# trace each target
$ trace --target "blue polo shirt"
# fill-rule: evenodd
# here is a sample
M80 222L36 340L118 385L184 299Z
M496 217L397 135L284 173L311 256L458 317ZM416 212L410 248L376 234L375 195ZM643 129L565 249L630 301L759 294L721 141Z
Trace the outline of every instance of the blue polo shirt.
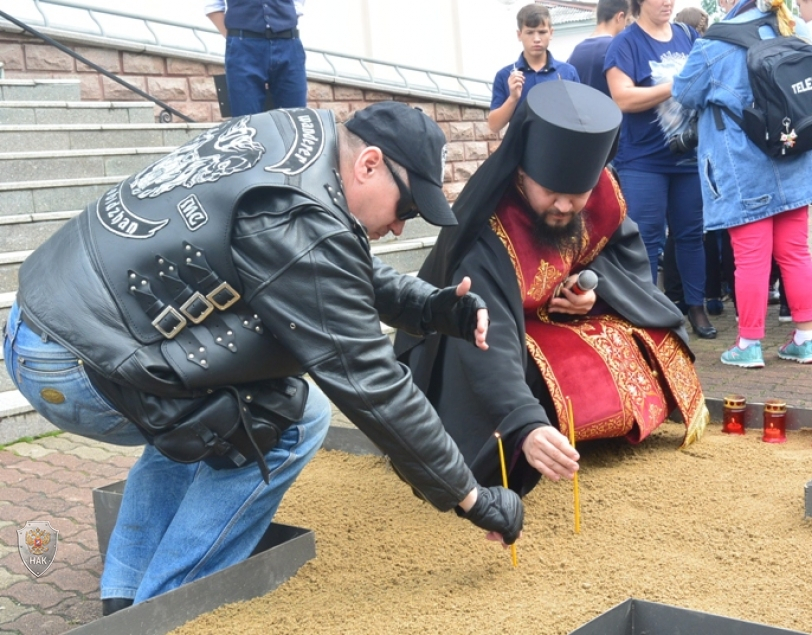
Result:
M582 82L598 90L611 97L607 81L603 69L606 52L612 40L612 35L602 35L588 38L576 45L567 62L575 67Z
M498 71L493 82L491 110L498 108L506 101L509 95L508 78L513 69L521 70L525 77L520 103L525 99L527 94L532 87L543 82L560 79L580 82L579 76L575 67L565 62L560 62L554 59L550 51L548 49L546 65L538 71L534 71L527 63L522 53L519 58L514 64L509 65Z

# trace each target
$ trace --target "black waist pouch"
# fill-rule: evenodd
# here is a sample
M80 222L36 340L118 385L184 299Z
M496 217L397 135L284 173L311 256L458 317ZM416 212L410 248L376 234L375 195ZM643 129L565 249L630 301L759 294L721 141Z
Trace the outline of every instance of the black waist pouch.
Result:
M268 482L269 474L264 455L276 445L283 431L303 417L309 390L309 384L301 377L284 378L220 388L203 400L200 407L177 420L167 429L152 433L154 446L166 457L181 463L204 461L216 470L240 467L257 460L264 479Z

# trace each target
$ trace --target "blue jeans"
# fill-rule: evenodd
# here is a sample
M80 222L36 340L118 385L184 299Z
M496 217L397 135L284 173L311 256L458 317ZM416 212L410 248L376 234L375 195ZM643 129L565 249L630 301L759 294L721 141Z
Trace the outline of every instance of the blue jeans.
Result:
M666 228L674 240L676 263L682 282L684 300L688 306L704 306L705 268L705 255L703 241L703 213L702 198L698 173L680 173L664 174L619 168L618 173L623 194L627 203L629 217L637 223L650 261L653 282L657 283L658 259L665 246Z
M203 463L182 464L169 460L149 444L129 473L117 521L109 543L101 585L101 598L132 598L138 603L246 559L251 554L271 521L285 492L322 444L330 423L329 401L317 387L311 384L303 419L284 431L277 446L265 454L270 473L270 485L265 484L255 462L241 468L216 470ZM16 386L37 411L59 428L87 437L119 445L145 444L144 438L135 426L111 407L92 385L81 362L58 343L37 337L20 319L16 302L10 311L4 344L6 366Z
M242 38L228 35L226 43L225 68L232 117L261 113L264 109L267 85L274 108L304 107L307 103L307 80L305 68L305 52L300 38L284 39Z

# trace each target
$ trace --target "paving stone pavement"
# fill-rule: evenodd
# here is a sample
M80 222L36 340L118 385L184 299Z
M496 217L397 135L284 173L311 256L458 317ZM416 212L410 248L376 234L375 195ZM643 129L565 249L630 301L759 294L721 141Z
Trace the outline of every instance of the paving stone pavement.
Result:
M123 479L140 453L140 448L124 448L93 442L71 434L61 434L26 442L19 442L0 449L0 635L57 635L101 617L98 583L102 568L95 530L92 490ZM775 349L791 335L792 325L778 323L777 307L769 306L767 336L763 342L766 368L758 370L745 370L723 365L719 360L721 353L735 341L736 323L731 303L726 303L724 315L711 317L720 334L716 340L701 340L692 335L691 345L696 355L696 365L707 399L718 401L731 392L740 393L751 403L763 403L767 398L778 397L786 399L789 405L807 411L812 409L812 365L806 366L778 359ZM35 578L24 566L17 547L17 532L27 521L48 520L59 533L59 544L54 563L41 577ZM349 425L346 419L336 413L334 425Z
M737 324L732 302L725 302L723 315L709 317L719 333L715 340L703 340L691 333L690 347L696 356L695 365L707 399L719 399L730 393L742 394L749 403L760 404L771 398L785 399L789 407L807 410L812 409L812 365L804 365L778 358L777 348L786 343L793 332L793 323L780 323L778 319L778 305L768 306L766 325L766 337L761 341L765 365L763 369L745 369L721 364L720 355L735 343L737 336Z
M142 448L120 447L95 442L66 433L6 446L0 453L0 635L57 635L102 616L98 585L102 567L95 530L92 489L124 479ZM24 565L19 553L17 531L30 521L48 521L58 533L58 544L53 563L39 578L34 577Z

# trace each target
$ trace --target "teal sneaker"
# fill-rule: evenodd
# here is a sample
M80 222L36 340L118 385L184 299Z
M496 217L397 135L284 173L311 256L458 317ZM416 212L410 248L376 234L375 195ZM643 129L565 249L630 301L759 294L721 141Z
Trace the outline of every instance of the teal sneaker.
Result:
M808 340L798 346L791 337L789 342L778 348L778 356L782 359L791 360L803 364L812 364L812 340Z
M744 349L739 348L738 343L726 351L721 356L721 361L723 364L747 368L762 368L765 366L760 343L755 343Z

